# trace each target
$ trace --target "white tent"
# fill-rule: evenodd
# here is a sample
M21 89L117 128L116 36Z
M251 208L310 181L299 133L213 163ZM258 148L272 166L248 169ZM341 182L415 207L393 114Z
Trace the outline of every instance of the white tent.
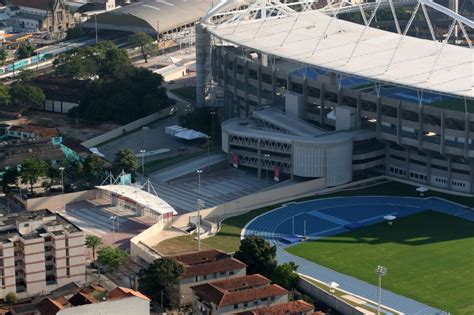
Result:
M189 129L178 132L174 136L176 137L187 140L192 140L200 138L206 138L207 136L207 135L201 132Z

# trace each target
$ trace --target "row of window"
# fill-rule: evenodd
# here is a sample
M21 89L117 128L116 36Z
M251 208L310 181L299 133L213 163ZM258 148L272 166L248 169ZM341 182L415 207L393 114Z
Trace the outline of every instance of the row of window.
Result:
M273 296L269 298L264 298L260 299L261 302L265 302L269 300L267 299L270 299L270 301L275 301L275 297ZM249 302L246 302L242 304L243 308L247 308L249 306ZM254 302L253 300L253 306L258 306L259 302L259 300L255 300ZM239 304L234 304L234 309L238 309L239 308Z
M194 281L197 282L206 280L209 278L218 278L218 274L213 272L212 277L210 275L196 276L195 275ZM219 277L223 277L227 276L227 272L224 271L219 273ZM236 273L233 271L229 271L228 274L230 276L234 275Z

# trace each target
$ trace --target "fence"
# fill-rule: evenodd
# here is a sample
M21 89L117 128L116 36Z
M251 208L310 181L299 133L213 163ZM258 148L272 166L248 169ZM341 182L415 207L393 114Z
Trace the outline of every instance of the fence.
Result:
M138 129L145 125L149 124L159 119L172 115L176 110L176 106L170 106L155 113L145 117L139 119L125 125L112 130L108 132L91 139L85 141L81 143L84 147L90 148L98 146L100 144L110 140L121 136L125 133L133 131Z

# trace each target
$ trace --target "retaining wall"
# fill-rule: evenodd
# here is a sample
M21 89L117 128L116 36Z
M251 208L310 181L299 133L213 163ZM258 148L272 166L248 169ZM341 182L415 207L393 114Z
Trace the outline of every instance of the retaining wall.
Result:
M155 113L145 117L139 119L125 125L117 128L93 138L80 143L85 147L89 148L98 146L100 144L110 140L121 136L125 133L133 131L164 117L172 115L176 110L176 106L170 106Z
M60 194L58 195L28 199L23 202L27 210L39 210L44 209L57 210L61 210L63 207L63 197L64 199L64 205L81 201L96 199L98 191L95 189L90 190L68 193L64 194L64 196Z
M323 303L342 314L349 315L364 315L363 312L356 309L351 305L331 294L313 284L305 279L300 278L297 284L297 287L306 294L314 299Z

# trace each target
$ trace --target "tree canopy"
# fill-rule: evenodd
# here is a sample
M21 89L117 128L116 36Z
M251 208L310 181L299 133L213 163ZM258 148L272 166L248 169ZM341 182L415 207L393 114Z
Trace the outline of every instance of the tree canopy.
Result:
M2 188L4 193L6 194L10 192L9 189L9 185L17 185L19 175L20 175L16 167L13 167L9 168L3 173L2 178Z
M251 236L242 240L239 250L235 253L234 257L247 264L247 274L254 274L259 273L271 279L275 283L290 290L295 288L298 280L299 280L299 276L296 272L299 266L292 262L278 265L276 259L276 247L271 245L269 242L262 238L257 236Z
M9 104L11 100L10 87L5 85L0 85L0 105L5 105Z
M24 160L21 166L20 176L22 184L29 184L31 193L33 193L33 187L40 177L46 175L47 170L49 165L44 161L38 158L34 157L32 158L28 158Z
M93 180L93 182L97 182L104 170L105 162L99 157L95 155L89 155L85 160L83 166L83 172L85 176L89 179Z
M137 158L133 152L129 149L122 149L117 152L113 163L115 171L119 174L122 170L126 173L128 173L135 174L135 173L139 166L139 163Z
M184 270L183 266L174 259L165 257L154 261L147 269L140 270L139 290L157 302L161 302L164 307L174 308L178 306L180 302L179 289L179 279ZM161 296L164 299L161 301Z
M27 83L17 83L12 85L11 90L11 96L13 100L20 105L24 105L30 107L41 108L43 103L45 99L45 96L42 90L38 87L34 85Z
M118 248L111 246L106 246L101 248L98 255L97 261L102 265L106 267L108 271L114 273L118 271L120 266L127 260L128 253Z
M96 257L96 251L103 243L102 239L99 237L95 235L88 234L85 238L85 246L88 248L92 249L93 259L94 261Z
M8 54L8 53L4 48L0 48L0 65L2 66L4 65L6 60L7 60Z
M168 99L165 88L161 86L163 81L162 76L154 73L146 69L129 67L125 71L121 77L117 77L113 80L97 80L93 81L81 99L80 105L69 112L70 116L76 114L83 119L97 121L113 121L124 124L142 117L156 112L170 105L172 102Z
M254 274L258 273L263 275L269 277L277 265L276 258L276 247L270 245L270 243L261 237L251 236L242 240L239 250L234 254L235 258L247 264L247 274Z
M140 47L142 55L145 60L145 63L149 62L148 61L148 51L151 50L151 47L153 43L153 38L149 35L143 32L139 32L134 34L129 37L129 41L130 45L137 47Z
M34 46L29 43L24 43L20 45L16 52L16 56L18 59L22 59L31 57L33 55L35 48L35 46Z

